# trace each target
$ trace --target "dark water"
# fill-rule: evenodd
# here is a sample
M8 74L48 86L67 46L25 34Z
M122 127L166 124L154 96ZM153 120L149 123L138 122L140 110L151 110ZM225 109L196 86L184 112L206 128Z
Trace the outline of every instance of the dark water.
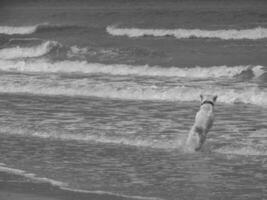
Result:
M21 181L36 186L45 183L51 186L79 193L104 193L123 198L146 199L266 199L267 145L266 141L267 97L266 83L267 7L266 1L84 1L57 1L57 2L45 1L3 1L0 5L0 141L0 170L3 175L0 183L13 184L17 188L22 188ZM202 151L195 153L185 151L184 141L193 122L195 114L199 108L199 97L200 93L218 94L218 101L215 107L216 120Z

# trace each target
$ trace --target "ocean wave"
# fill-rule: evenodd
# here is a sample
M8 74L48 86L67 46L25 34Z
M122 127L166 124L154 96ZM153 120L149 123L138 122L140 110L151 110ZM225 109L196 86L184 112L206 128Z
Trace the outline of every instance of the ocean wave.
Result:
M44 41L44 40L40 38L36 38L32 37L33 38L10 38L8 42L12 44L12 43L21 42L25 42L40 41Z
M79 27L75 25L53 24L45 23L41 23L43 24L38 24L30 26L0 26L0 34L11 35L25 35L32 34L39 31L48 30L53 30L69 28L79 28Z
M0 26L0 34L12 35L17 34L31 34L35 32L40 25L35 25L31 26Z
M255 40L260 39L267 38L267 28L259 27L251 29L243 29L239 30L235 29L221 30L212 30L190 29L152 29L130 28L119 28L115 26L107 26L106 31L110 34L116 36L140 37L146 36L163 37L168 36L172 36L178 39L189 38L216 38L224 40L237 40L246 39Z
M199 95L203 93L212 94L218 94L218 102L229 104L238 103L253 104L261 106L267 106L267 91L256 87L250 87L242 89L237 89L222 87L205 88L178 86L177 87L157 86L153 85L149 86L143 86L139 84L133 84L102 82L101 83L92 81L91 82L87 79L77 80L67 81L66 83L57 81L54 84L41 81L24 83L16 82L2 83L0 86L0 93L13 93L20 94L22 93L38 95L63 96L79 96L92 97L107 98L129 100L142 100L165 101L199 101Z
M140 136L127 138L122 136L118 137L111 136L107 136L103 134L99 135L93 135L77 133L73 134L74 133L56 132L34 131L26 129L21 128L17 129L13 127L11 128L3 127L1 132L5 132L9 135L18 135L24 137L34 137L43 139L67 141L76 141L84 143L91 143L112 144L130 146L150 148L156 149L167 150L171 150L171 151L175 149L185 153L191 153L192 151L184 144L188 133L182 133L176 137L167 139L157 138L159 139L151 138L141 138ZM245 144L240 144L238 145L229 146L229 145L219 148L214 148L211 150L217 153L229 155L254 156L267 156L267 150L264 144L258 144L253 146ZM63 185L60 183L52 180L51 182L55 185ZM0 167L0 171L4 168L5 170L6 166L3 163ZM36 179L42 181L47 181L45 178L41 178ZM17 174L21 174L20 169ZM32 179L32 174L28 176ZM263 136L259 138L265 138ZM50 181L50 179L47 180Z
M77 58L81 59L82 58L84 59L90 57L94 57L99 59L97 60L108 60L106 61L115 60L125 60L126 58L133 57L139 57L137 58L146 57L163 57L167 55L162 51L160 50L155 50L144 47L116 48L112 47L108 48L98 47L79 47L75 45L70 47L67 53L67 57L70 58Z
M37 131L25 128L17 127L1 127L1 133L3 134L20 136L25 137L33 137L43 139L55 140L64 141L75 141L85 143L113 144L127 146L143 147L148 148L169 150L178 149L183 150L184 148L185 140L187 135L184 133L173 137L172 139L152 138L147 137L143 138L139 136L133 137L115 136L111 136L100 133L101 134L81 133L68 133L65 131L52 131L51 129L48 131Z
M44 55L48 53L55 47L59 45L60 44L54 41L46 41L36 46L28 47L18 47L20 46L15 47L0 49L0 59L7 59L5 60L11 59L26 58L39 57ZM1 64L3 64L2 62Z
M107 136L103 134L99 135L93 135L77 133L73 134L73 133L54 132L34 131L26 129L7 128L3 128L0 132L6 132L10 135L18 135L24 137L34 137L44 139L54 140L69 141L75 141L85 143L91 143L112 144L119 145L140 147L156 149L167 150L171 151L175 149L185 153L195 152L190 150L190 148L185 145L185 141L188 133L183 133L175 138L164 139L160 138L157 139L153 138L142 138L137 136L136 138L132 137L128 138L122 136L118 137L111 136ZM252 146L243 144L243 145L226 146L219 148L214 148L211 150L217 153L229 155L254 156L267 156L267 150L264 145L256 145ZM47 180L43 178L39 178L36 180L45 181ZM5 167L5 165L0 165L0 170ZM51 181L56 185L61 185L55 182ZM19 175L22 172L18 171ZM31 178L31 174L29 177Z
M97 74L99 73L115 75L123 75L146 76L178 77L193 78L206 78L233 77L238 75L247 71L252 71L255 77L261 76L264 72L264 66L235 66L231 67L225 66L201 67L186 68L170 67L164 67L156 66L152 67L147 65L137 66L121 64L111 64L89 63L85 61L64 61L51 63L43 60L39 61L30 62L22 61L6 61L0 60L0 70L7 71L11 71L43 73L74 73ZM9 54L3 49L2 57L10 58L14 58L30 56L32 57L41 55L48 52L53 45L57 45L53 43L45 43L37 48L30 49L27 51L20 49L12 49L13 54ZM0 52L0 59L1 57L1 50Z

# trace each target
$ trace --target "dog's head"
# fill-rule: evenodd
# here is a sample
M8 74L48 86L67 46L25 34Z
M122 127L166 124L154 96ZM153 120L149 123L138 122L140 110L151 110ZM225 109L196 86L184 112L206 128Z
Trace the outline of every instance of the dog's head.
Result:
M205 95L201 94L200 97L201 101L201 105L208 103L214 106L215 103L217 99L217 95Z

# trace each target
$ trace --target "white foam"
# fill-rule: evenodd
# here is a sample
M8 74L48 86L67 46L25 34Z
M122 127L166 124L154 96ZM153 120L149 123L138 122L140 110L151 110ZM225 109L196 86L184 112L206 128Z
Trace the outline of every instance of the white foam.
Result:
M43 39L37 38L31 37L33 38L11 38L10 37L9 42L18 41L43 41Z
M70 52L75 55L80 54L78 55L83 54L87 54L88 52L88 48L84 47L85 48L79 48L79 47L75 45L76 46L71 46L70 48Z
M264 73L263 66L221 66L201 67L197 66L192 68L164 67L156 66L151 66L145 65L137 66L121 64L109 64L109 65L97 63L89 63L85 61L64 61L52 63L45 61L25 62L27 61L6 61L0 60L0 70L7 71L33 72L54 73L85 73L90 74L99 73L115 75L124 75L147 76L179 77L192 78L206 78L233 77L243 72L248 70L252 70L255 75L259 76ZM8 58L12 58L26 56L39 56L50 51L51 46L56 45L53 43L45 43L35 49L30 49L27 51L18 50L16 49L10 51L14 51L13 54L8 54L4 48L3 50L4 52L2 57ZM1 50L0 52L0 59L1 57Z
M119 56L119 51L114 49L98 48L83 47L79 47L75 45L76 46L71 46L67 52L67 57L70 58L81 58L85 59L87 55L88 56L96 56L100 58L101 60L109 58L114 58Z
M201 93L214 94L218 94L218 102L230 104L233 103L240 103L255 104L261 106L267 106L267 90L257 88L231 89L221 87L205 88L193 87L175 86L169 87L165 86L159 87L154 85L148 86L143 86L136 83L132 83L126 84L122 82L118 83L104 82L97 82L90 79L83 79L79 80L73 80L65 82L56 81L56 84L52 82L43 82L43 80L34 81L19 83L21 82L14 82L5 83L0 85L0 93L25 93L39 95L50 95L55 96L59 95L68 96L88 96L104 98L109 98L129 100L147 100L170 101L199 101L199 96Z
M9 35L18 34L31 34L35 32L40 25L34 25L32 26L0 26L0 34L5 34Z
M12 168L11 168L4 166L0 166L0 171L20 176L22 176L31 180L33 180L42 183L48 183L54 186L56 186L63 187L68 185L62 182L47 178L39 177L32 173L28 173L23 170Z
M8 135L17 135L29 137L35 137L45 139L50 139L66 141L72 141L89 142L109 144L117 144L129 146L133 146L150 148L161 149L175 149L180 148L183 146L184 140L186 138L178 138L175 140L163 140L165 141L155 139L147 138L146 139L138 137L134 138L118 137L112 137L104 135L93 135L89 133L87 134L81 134L79 133L71 134L59 132L47 132L35 131L33 132L29 130L20 128L18 129L3 128L1 132L7 132Z
M254 66L256 67L252 67L251 69L253 73L255 76L255 77L259 77L265 73L264 67L260 66Z
M50 52L54 47L58 45L58 43L53 41L47 41L40 44L40 45L29 47L21 47L17 46L17 47L8 48L0 49L0 59L12 59L23 58L38 57L42 56ZM0 61L1 65L4 65L4 63Z
M253 40L267 38L267 28L259 27L251 29L243 29L239 30L235 29L221 30L212 30L190 29L152 29L130 28L119 28L115 26L108 26L106 29L107 32L112 35L117 36L140 37L148 35L149 36L159 37L168 36L172 36L178 39L189 38L193 37L200 38L218 38L224 40L233 40L248 39Z

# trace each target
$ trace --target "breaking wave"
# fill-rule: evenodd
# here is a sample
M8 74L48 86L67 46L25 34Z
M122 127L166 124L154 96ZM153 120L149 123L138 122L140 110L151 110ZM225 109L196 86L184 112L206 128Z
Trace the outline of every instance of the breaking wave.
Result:
M180 86L174 87L159 87L154 85L150 86L142 86L138 84L134 84L112 83L108 82L104 83L92 82L82 79L80 80L63 83L58 82L56 83L31 82L23 85L20 83L7 83L0 85L0 93L12 93L19 94L23 93L37 95L66 96L81 96L107 98L129 100L144 100L167 101L199 101L199 95L203 93L212 94L218 94L218 102L229 104L236 103L254 104L261 106L267 106L267 90L262 90L256 87L254 88L232 89L221 87L216 87L208 89L206 88L201 88Z
M224 40L237 40L246 39L255 40L260 39L267 38L267 28L259 27L251 29L243 29L239 30L235 29L221 30L212 30L190 29L152 29L130 28L119 28L115 26L107 26L106 31L110 34L116 36L141 37L146 36L163 37L168 36L172 36L178 39L189 38L216 38Z
M18 47L20 46L15 47L0 49L0 59L7 59L5 60L11 59L24 58L39 57L44 55L48 53L55 47L59 45L60 44L54 41L47 41L40 44L40 45L29 47ZM1 64L3 64L2 62Z
M31 72L40 73L40 72L47 73L76 73L95 74L99 73L115 75L124 75L147 76L179 77L194 78L210 78L229 77L233 77L245 72L252 72L256 78L264 73L263 66L235 66L231 67L225 66L201 67L186 68L170 67L164 67L156 66L152 67L147 65L139 66L128 65L122 64L111 64L89 63L85 61L65 61L50 63L46 61L36 61L32 62L20 61L6 61L0 60L0 70L7 71ZM8 58L29 57L33 57L40 56L49 52L53 46L57 44L49 42L51 43L45 43L40 46L34 48L26 49L18 49L2 50L2 57ZM8 54L8 51L13 51L13 53ZM1 56L1 50L0 52L0 58Z
M0 26L0 34L12 35L15 34L31 34L35 32L40 25L35 25L31 26Z
M38 31L47 30L63 29L68 28L76 28L79 26L71 25L59 25L55 24L41 23L43 24L38 24L30 26L0 26L0 34L11 35L25 35L32 34Z

